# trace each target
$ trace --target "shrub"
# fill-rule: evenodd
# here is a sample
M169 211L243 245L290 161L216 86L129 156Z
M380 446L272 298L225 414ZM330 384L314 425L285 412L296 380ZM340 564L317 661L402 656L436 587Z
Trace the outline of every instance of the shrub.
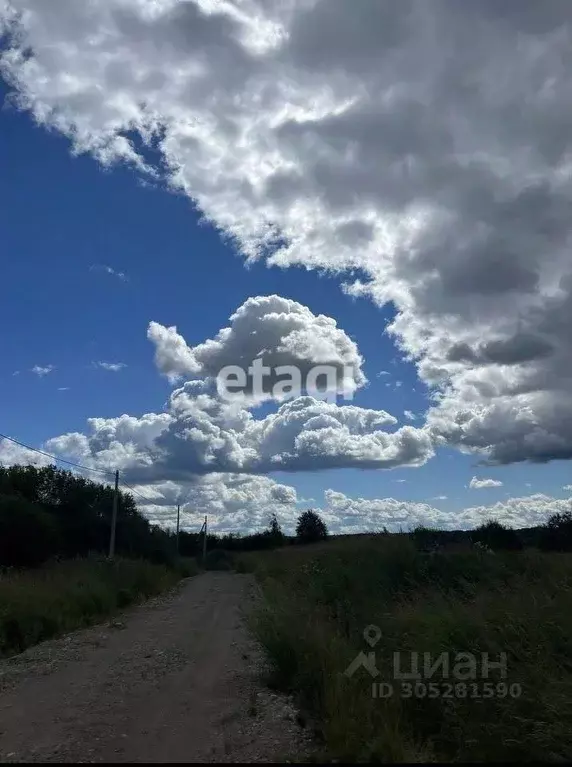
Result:
M474 544L478 542L492 551L499 550L518 550L522 549L522 544L517 532L511 528L505 526L497 521L491 520L478 527L471 535L471 539Z
M565 512L563 513L557 513L551 516L546 524L541 529L540 540L539 542L542 549L556 551L572 551L572 512Z
M207 570L228 570L232 569L232 560L230 554L223 549L216 548L206 553L205 568Z
M56 553L59 549L60 542L57 526L53 518L40 507L22 498L11 496L0 496L0 566L11 567L33 567L42 564Z
M312 543L326 538L328 534L327 527L319 515L314 510L307 510L301 514L298 520L296 528L296 536L300 543Z

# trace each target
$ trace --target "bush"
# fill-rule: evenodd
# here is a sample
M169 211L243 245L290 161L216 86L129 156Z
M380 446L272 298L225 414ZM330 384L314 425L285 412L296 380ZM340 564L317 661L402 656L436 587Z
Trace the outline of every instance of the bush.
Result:
M517 532L511 528L507 527L496 521L491 520L477 528L471 535L471 539L474 544L479 543L483 546L493 551L502 550L518 550L522 549L522 544Z
M551 516L546 524L541 530L539 543L541 548L545 550L558 551L572 551L572 512L556 513Z
M231 555L223 549L218 548L207 552L206 556L205 565L205 570L228 570L232 569L232 562Z
M0 566L11 567L32 567L40 565L56 554L59 549L61 543L56 523L51 516L36 505L22 498L11 496L0 496Z
M312 510L307 510L301 514L298 520L296 528L296 536L300 543L310 543L325 539L328 534L327 527L319 515Z

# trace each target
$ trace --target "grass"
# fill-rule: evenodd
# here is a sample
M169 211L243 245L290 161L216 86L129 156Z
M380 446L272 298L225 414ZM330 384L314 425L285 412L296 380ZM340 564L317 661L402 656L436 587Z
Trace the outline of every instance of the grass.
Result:
M0 575L0 658L18 653L39 642L81 627L88 626L126 606L157 594L173 586L179 579L197 573L195 560L181 560L176 570L142 560L117 559L111 562L103 557L54 562L38 570L20 571L5 570Z
M323 760L399 762L456 761L559 761L572 759L572 600L572 555L532 551L490 554L473 551L432 555L419 552L408 537L383 535L241 556L239 568L256 572L264 590L264 604L254 618L254 628L272 663L272 685L296 694L303 709L312 718L323 742ZM411 653L429 653L433 661L441 654L471 653L480 660L484 652L495 662L503 652L507 655L507 679L493 671L489 680L483 679L480 664L476 678L466 683L465 695L441 674L423 680L416 697L395 676L393 652L399 651L403 668L411 668ZM362 633L371 623L379 628L382 636L375 647L376 683L386 683L394 694L381 700L372 698L372 677L362 668L350 678L343 673L360 651L371 652ZM419 697L430 682L438 685L436 698Z

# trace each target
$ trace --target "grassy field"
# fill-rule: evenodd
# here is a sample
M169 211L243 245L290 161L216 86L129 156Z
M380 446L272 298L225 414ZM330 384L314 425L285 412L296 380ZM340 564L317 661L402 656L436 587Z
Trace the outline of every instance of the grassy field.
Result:
M272 685L293 692L321 737L324 759L355 761L559 761L572 759L572 555L533 551L491 553L475 551L430 554L419 552L409 537L379 535L241 556L238 568L256 572L264 592L263 606L254 618L254 627L272 663ZM446 652L453 668L464 651L476 659L470 680L444 676L442 667L431 676L423 671L423 652L430 662ZM362 667L349 678L344 672L360 652L374 652L375 679ZM412 670L413 653L418 653L421 676L417 683L397 679L393 653L398 652L401 670ZM506 652L506 678L492 668L488 679L483 678L483 652L494 663ZM364 640L364 630L373 623L381 637L373 648ZM383 697L373 698L372 682L385 684Z
M35 570L23 571L4 570L0 574L0 657L5 657L22 651L28 647L48 638L89 625L132 603L157 594L171 587L182 577L194 574L197 570L195 560L184 560L178 569L169 568L142 560L117 559L112 562L102 557L62 561Z

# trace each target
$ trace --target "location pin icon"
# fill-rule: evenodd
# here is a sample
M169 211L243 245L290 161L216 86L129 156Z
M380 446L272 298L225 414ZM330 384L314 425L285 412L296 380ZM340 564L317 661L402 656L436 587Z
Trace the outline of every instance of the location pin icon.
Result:
M365 640L372 649L376 645L381 637L382 632L381 632L380 628L374 625L368 625L364 630L363 635Z

